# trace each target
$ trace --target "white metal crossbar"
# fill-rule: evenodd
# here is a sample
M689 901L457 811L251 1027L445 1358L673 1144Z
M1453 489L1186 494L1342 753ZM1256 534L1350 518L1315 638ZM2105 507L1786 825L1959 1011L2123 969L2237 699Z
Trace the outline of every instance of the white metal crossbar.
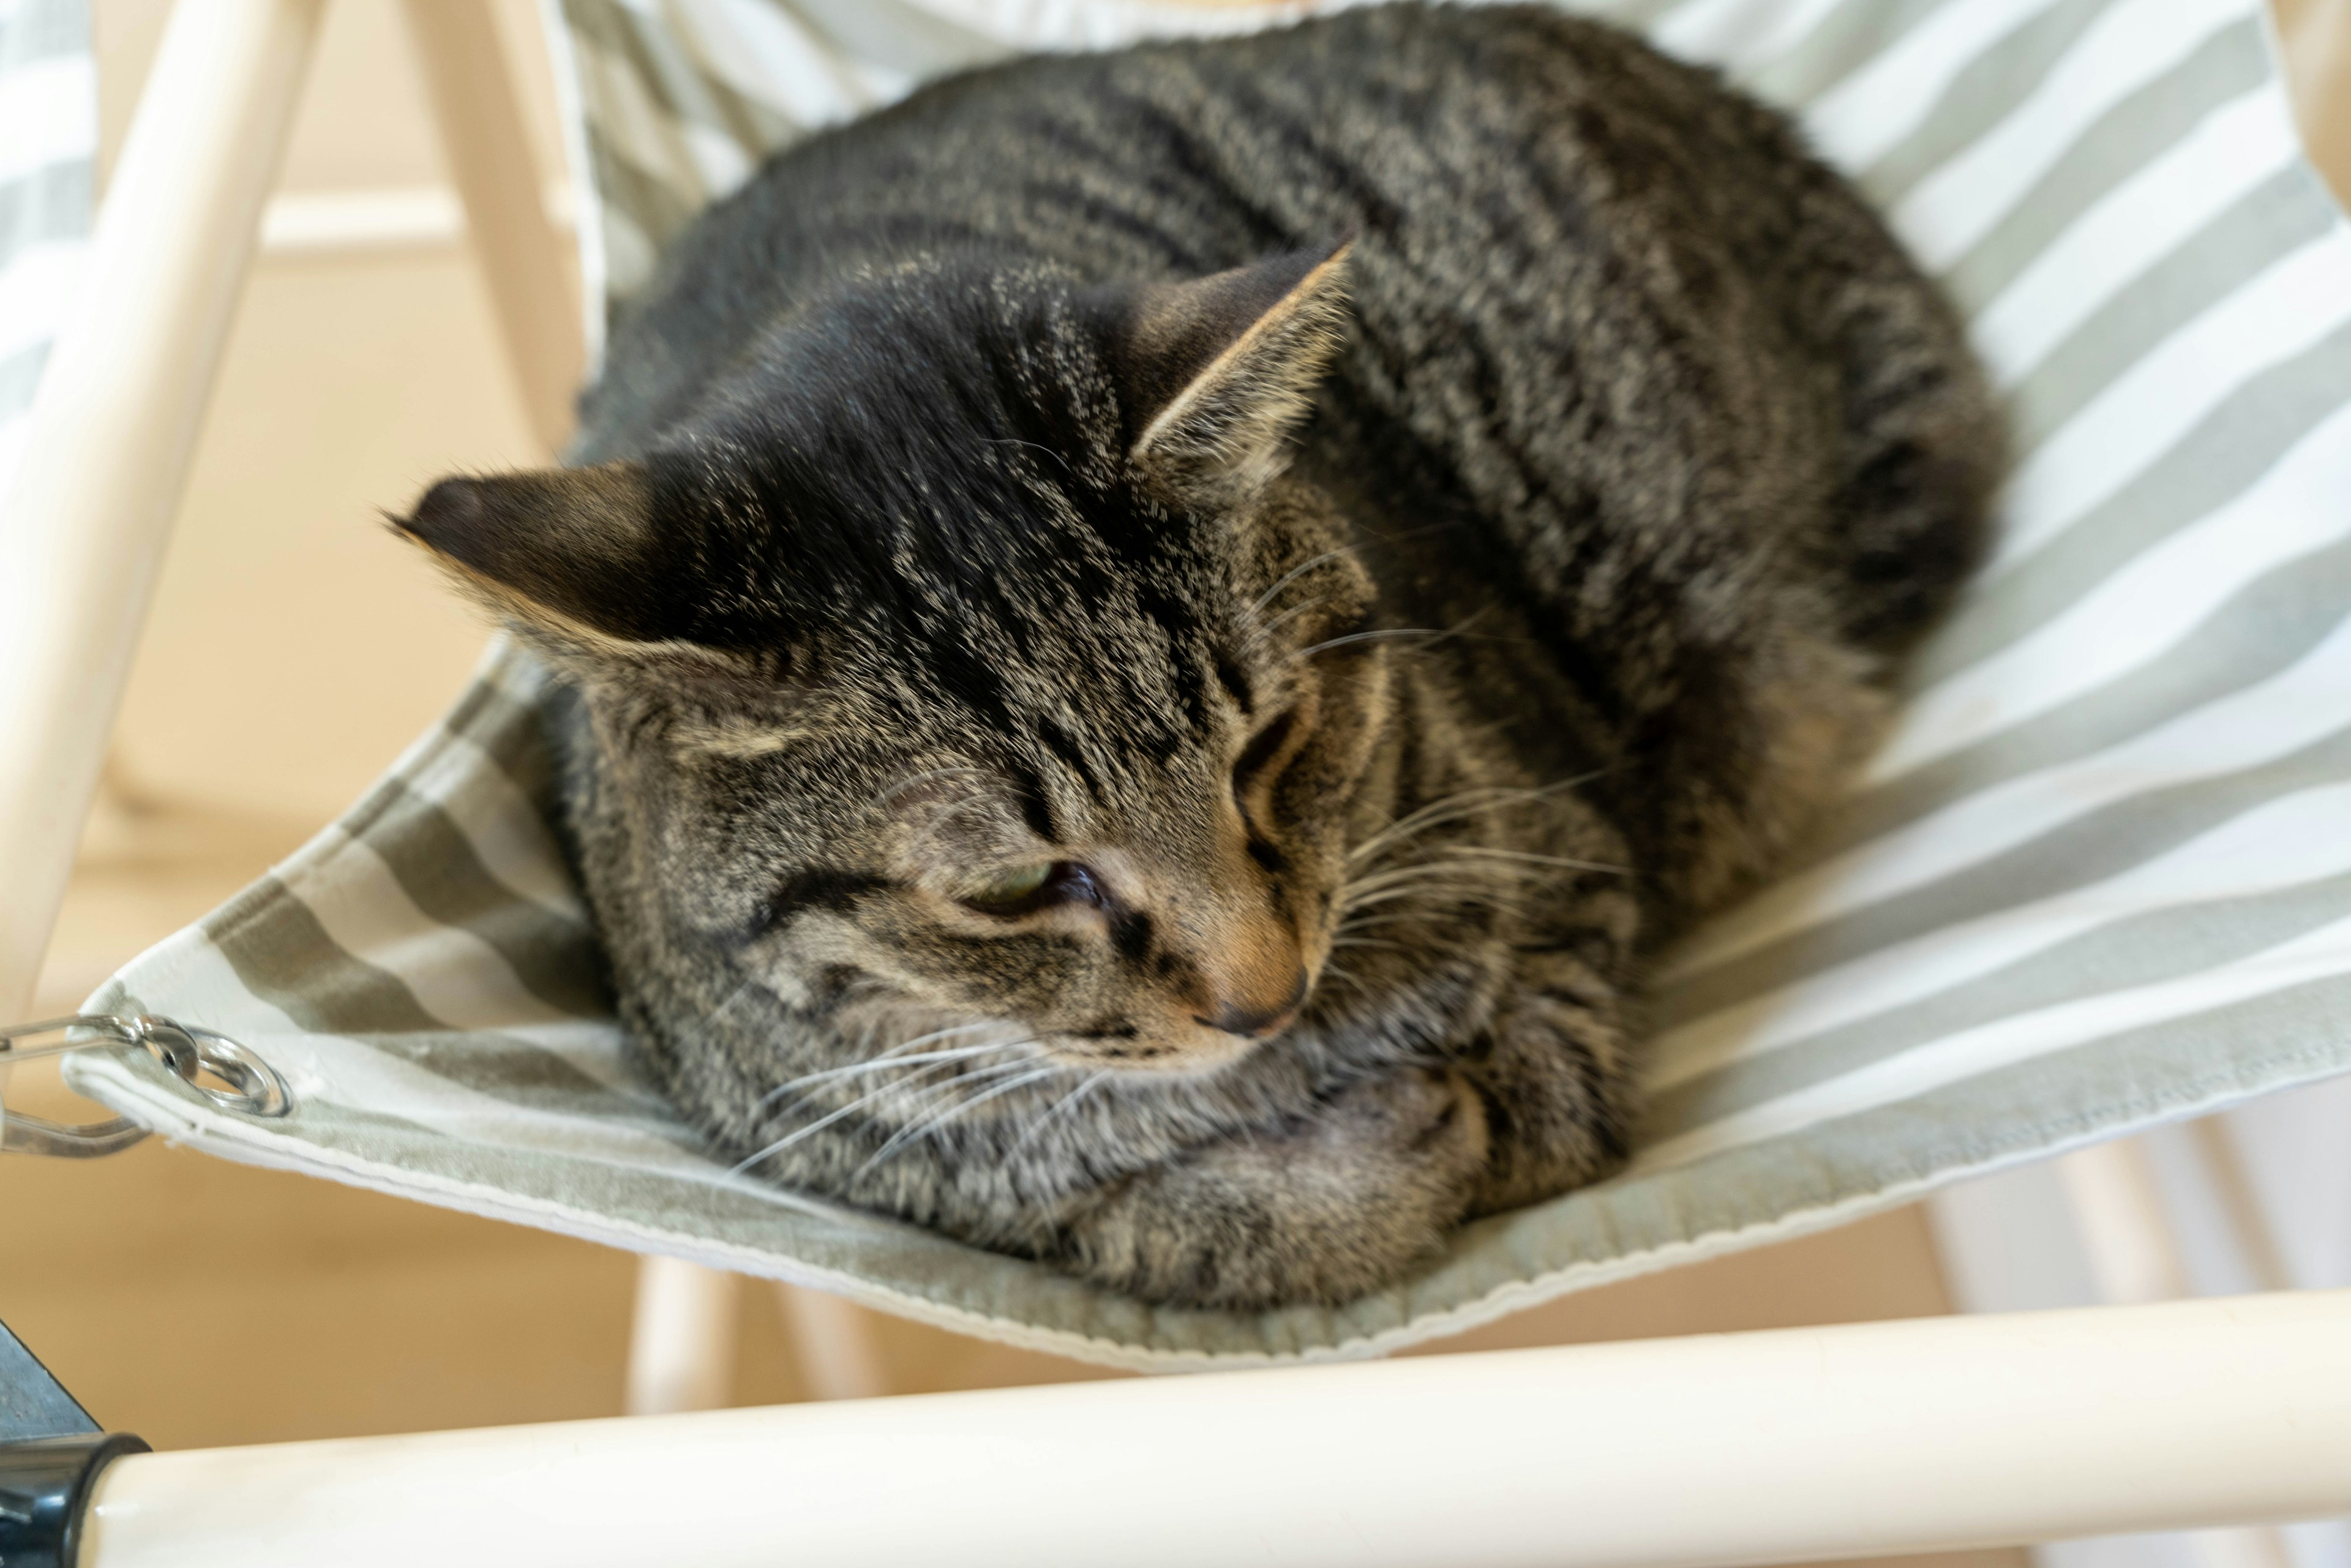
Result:
M961 1564L966 1568L1145 1568L1248 1563L1271 1568L1678 1568L1947 1549L2101 1533L2322 1516L2351 1510L2351 1292L2307 1292L2060 1312L1960 1317L1162 1379L1041 1387L131 1457L106 1471L87 1524L81 1568L404 1568L427 1552L438 1568L558 1563L571 1567Z

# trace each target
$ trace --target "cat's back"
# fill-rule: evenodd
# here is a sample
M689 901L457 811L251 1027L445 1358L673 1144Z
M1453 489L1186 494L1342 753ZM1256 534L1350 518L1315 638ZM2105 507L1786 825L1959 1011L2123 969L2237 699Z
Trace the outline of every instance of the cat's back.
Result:
M831 277L944 245L1054 262L1092 281L1193 277L1296 246L1358 235L1352 290L1365 337L1389 361L1424 360L1432 340L1471 333L1566 339L1608 319L1604 290L1686 299L1719 313L1743 287L1724 270L1743 252L1751 275L1787 257L1811 171L1776 119L1614 29L1539 7L1455 8L1405 5L1364 8L1271 33L1014 62L937 83L896 107L793 148L683 235L653 288L618 329L605 378L586 409L591 453L619 450L679 415L757 326L819 293Z

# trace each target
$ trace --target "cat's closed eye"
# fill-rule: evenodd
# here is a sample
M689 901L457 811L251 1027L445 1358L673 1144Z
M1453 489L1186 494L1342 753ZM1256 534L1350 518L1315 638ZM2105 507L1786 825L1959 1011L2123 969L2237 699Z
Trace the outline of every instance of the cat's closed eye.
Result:
M1099 881L1087 867L1070 862L1040 862L1006 873L963 895L962 902L978 912L1003 918L1017 918L1061 903L1101 906L1106 900Z

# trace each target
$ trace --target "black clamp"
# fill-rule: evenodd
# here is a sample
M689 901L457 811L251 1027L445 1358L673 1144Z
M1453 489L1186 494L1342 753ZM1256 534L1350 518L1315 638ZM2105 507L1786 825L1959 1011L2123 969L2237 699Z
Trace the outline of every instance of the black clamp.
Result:
M124 1455L149 1451L149 1444L129 1434L106 1434L8 1330L0 1323L0 1568L75 1568L82 1521L99 1474L110 1461Z
M0 1443L0 1568L76 1568L82 1521L98 1478L108 1463L124 1455L149 1451L149 1444L129 1434L79 1434Z

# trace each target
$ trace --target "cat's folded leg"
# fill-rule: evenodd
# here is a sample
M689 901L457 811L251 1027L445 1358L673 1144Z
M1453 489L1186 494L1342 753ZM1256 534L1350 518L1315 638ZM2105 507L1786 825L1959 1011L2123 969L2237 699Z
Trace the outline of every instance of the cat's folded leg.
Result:
M1569 953L1535 953L1521 956L1517 988L1503 999L1487 1033L1465 1060L1461 1070L1485 1097L1490 1147L1470 1212L1487 1215L1541 1200L1597 1178L1622 1161L1626 1152L1633 1098L1628 1043L1613 988Z
M1068 1231L1069 1262L1098 1283L1148 1300L1196 1306L1254 1308L1312 1301L1341 1303L1392 1283L1463 1218L1487 1159L1483 1103L1477 1091L1451 1072L1412 1069L1355 1084L1292 1129L1210 1145L1122 1183L1078 1217Z

